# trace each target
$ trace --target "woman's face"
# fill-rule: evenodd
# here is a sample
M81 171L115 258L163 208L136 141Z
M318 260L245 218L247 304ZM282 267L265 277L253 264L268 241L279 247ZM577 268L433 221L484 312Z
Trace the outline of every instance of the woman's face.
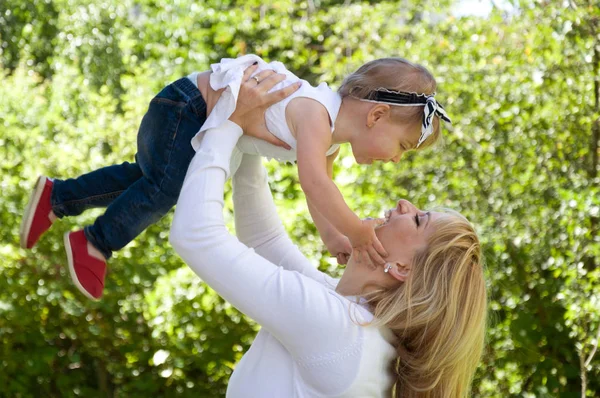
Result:
M338 293L348 296L367 293L370 289L377 289L381 287L394 287L406 280L409 275L413 259L417 252L426 246L428 237L434 230L434 222L441 217L447 217L446 213L434 212L424 212L420 210L407 200L400 200L395 208L387 211L385 215L385 222L374 230L377 236L389 255L385 260L393 266L388 273L383 272L385 265L373 267L369 264L359 263L351 256L344 273L336 289Z
M406 200L403 199L398 201L397 206L393 209L388 210L385 214L385 222L375 230L380 241L388 253L387 261L393 264L398 263L405 266L410 266L415 253L419 250L425 247L428 237L433 231L433 222L440 217L444 217L445 213L435 212L426 212L422 211Z

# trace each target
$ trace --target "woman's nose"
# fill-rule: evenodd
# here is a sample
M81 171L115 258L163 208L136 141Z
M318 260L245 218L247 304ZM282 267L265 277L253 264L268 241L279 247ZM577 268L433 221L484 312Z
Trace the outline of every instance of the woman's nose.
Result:
M411 213L418 213L420 210L409 201L404 199L400 199L397 204L397 208L400 214Z
M397 209L400 214L404 214L410 211L410 209L412 205L408 200L402 199L397 202Z

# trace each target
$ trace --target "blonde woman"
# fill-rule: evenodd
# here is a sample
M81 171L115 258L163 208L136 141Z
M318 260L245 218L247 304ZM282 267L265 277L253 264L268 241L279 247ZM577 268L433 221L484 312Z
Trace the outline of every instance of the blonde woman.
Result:
M248 119L262 118L269 87L265 84L243 85L235 112L221 127L208 130L188 170L177 205L170 238L175 250L199 276L225 299L263 327L235 370L228 384L227 397L466 397L482 351L486 318L486 294L479 241L471 225L464 217L452 212L423 212L406 200L400 200L395 208L387 211L375 233L389 255L384 266L373 266L357 261L351 256L341 279L337 280L315 269L288 237L277 215L260 157L245 154L233 180L237 239L227 231L223 217L223 188L229 173L230 156L243 130L238 126L253 125Z

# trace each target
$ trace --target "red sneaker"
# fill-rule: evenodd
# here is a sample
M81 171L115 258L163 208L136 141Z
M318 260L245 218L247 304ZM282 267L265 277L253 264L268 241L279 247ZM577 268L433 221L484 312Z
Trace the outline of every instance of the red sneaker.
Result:
M20 229L20 247L29 249L33 247L42 235L49 229L53 222L50 218L50 214L52 210L50 199L53 183L50 179L44 176L40 176L32 193L28 204L24 213Z
M106 261L91 255L88 251L88 242L83 230L72 232L64 234L64 242L68 260L70 275L76 287L87 297L93 300L97 300L102 296L106 272Z

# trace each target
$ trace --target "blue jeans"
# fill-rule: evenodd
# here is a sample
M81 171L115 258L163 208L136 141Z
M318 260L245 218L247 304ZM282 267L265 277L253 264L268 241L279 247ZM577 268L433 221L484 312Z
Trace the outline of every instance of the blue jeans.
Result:
M182 78L167 86L151 101L147 112L143 118L137 136L137 151L134 164L127 162L102 168L72 179L55 180L51 196L52 209L59 218L77 215L90 208L106 207L105 213L96 219L93 225L84 228L87 240L107 258L130 242L149 226L156 222L176 204L188 167L195 153L190 142L206 120L206 104L200 92L188 78Z

